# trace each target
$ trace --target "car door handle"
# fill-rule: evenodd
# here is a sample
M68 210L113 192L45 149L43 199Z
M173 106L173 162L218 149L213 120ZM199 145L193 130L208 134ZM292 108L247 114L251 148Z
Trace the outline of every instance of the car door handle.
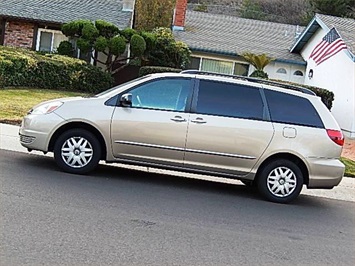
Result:
M202 120L204 119L199 117L193 120L191 120L192 123L201 124L208 123L204 120Z
M177 122L186 122L186 119L180 116L176 116L173 118L171 118L172 121Z

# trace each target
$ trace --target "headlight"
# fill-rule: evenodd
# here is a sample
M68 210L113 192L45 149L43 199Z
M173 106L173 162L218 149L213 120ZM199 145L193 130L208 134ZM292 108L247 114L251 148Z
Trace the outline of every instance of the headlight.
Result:
M59 108L63 103L64 102L59 101L55 101L53 102L45 103L35 107L35 108L30 110L28 114L36 114L34 115L43 114L47 114L52 112Z

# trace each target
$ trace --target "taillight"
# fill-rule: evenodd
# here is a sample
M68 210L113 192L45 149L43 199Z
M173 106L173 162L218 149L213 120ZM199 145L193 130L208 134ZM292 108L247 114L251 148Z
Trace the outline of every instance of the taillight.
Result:
M341 131L337 130L333 130L327 129L327 133L330 139L336 143L337 144L341 146L345 145L344 144L344 137Z

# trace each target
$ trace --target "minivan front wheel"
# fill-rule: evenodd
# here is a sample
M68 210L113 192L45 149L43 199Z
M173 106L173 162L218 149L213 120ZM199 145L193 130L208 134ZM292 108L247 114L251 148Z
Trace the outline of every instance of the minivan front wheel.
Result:
M281 203L286 203L290 202L296 198L300 194L303 184L303 176L302 172L298 166L294 163L288 160L284 159L279 159L273 161L265 166L261 171L258 177L258 188L261 194L267 199L274 202Z
M65 132L61 135L59 137L55 143L54 150L54 157L57 164L60 168L67 172L77 174L84 174L89 172L97 166L100 159L101 151L101 147L99 142L95 136L90 132L86 130L82 129L73 129Z

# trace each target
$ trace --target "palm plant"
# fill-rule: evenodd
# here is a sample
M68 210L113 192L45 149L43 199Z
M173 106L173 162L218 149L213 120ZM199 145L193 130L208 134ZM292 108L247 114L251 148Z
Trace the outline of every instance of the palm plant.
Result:
M264 70L264 69L268 64L274 60L274 59L270 57L265 54L261 54L259 55L252 53L248 52L244 52L242 55L245 60L249 63L255 67L255 71L252 73L251 73L250 77L256 77L268 79L268 75Z

